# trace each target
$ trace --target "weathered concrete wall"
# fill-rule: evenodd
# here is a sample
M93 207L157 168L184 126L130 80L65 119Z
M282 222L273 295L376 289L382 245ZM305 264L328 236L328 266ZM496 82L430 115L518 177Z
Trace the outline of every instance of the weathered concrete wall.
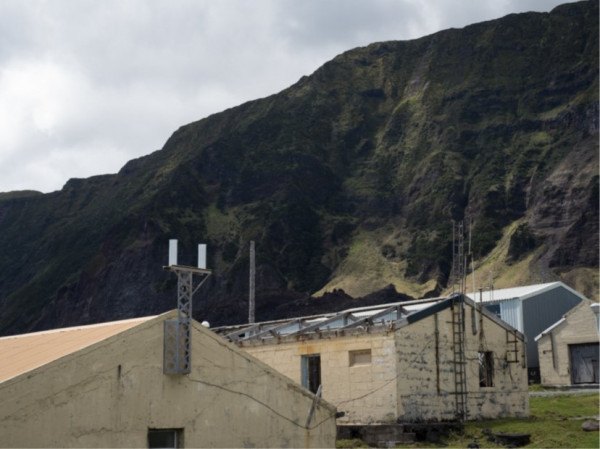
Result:
M442 421L454 419L456 410L452 318L451 309L446 309L399 329L396 334L398 373L402 373L397 383L398 415L403 421ZM507 350L515 349L515 344L507 344L507 330L483 315L481 326L479 313L471 314L471 307L467 305L465 312L465 348L467 396L467 420L495 418L506 416L529 416L529 401L523 342L519 340L517 363L507 363ZM492 387L479 387L479 351L492 351L494 360L494 381ZM473 317L477 325L476 333L473 332Z
M411 422L420 421L442 421L456 419L453 339L451 310L447 309L395 330L339 336L323 333L320 337L307 335L301 340L283 338L266 344L251 341L244 344L244 349L297 382L302 382L301 355L320 354L323 397L346 413L345 417L338 420L338 424L369 424L394 422L398 419ZM472 314L471 307L467 304L465 318L467 400L468 420L510 416L529 416L529 403L524 343L521 337L516 344L507 342L516 338L513 334L508 335L505 327L490 318L483 316L481 325L478 313ZM479 355L480 351L492 351L494 362L494 382L492 387L479 387ZM349 351L371 349L372 361L369 365L349 366ZM517 348L516 360L514 353L506 353ZM477 329L473 332L473 318Z
M92 346L0 384L0 445L6 447L147 447L147 429L182 429L185 447L332 447L335 442L335 409L324 401L317 407L310 430L304 428L313 396L280 374L195 323L192 338L192 372L188 375L163 375L163 324L162 319L152 320Z
M590 307L592 301L584 300L565 315L565 321L540 338L537 342L540 366L541 379L542 385L555 386L564 386L571 385L571 377L569 353L569 344L599 343L599 338L595 316Z
M358 335L317 339L277 344L271 344L243 347L251 354L300 384L302 378L301 355L321 354L321 377L323 398L337 406L339 411L345 411L345 416L337 421L341 424L349 424L360 423L364 424L393 422L397 416L396 403L396 381L397 375L394 357L395 350L393 333L362 334ZM350 366L350 351L367 350L371 350L371 363Z

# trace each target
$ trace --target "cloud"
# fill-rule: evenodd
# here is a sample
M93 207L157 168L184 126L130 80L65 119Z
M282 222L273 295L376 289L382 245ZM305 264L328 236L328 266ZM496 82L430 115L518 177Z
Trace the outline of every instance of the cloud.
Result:
M273 94L287 87L342 52L377 41L413 39L448 27L458 27L524 10L547 11L560 2L553 0L498 0L494 2L435 0L156 0L141 0L3 0L0 4L0 181L0 191L34 189L47 192L61 188L69 178L116 172L129 160L160 148L173 131L185 124L250 100Z

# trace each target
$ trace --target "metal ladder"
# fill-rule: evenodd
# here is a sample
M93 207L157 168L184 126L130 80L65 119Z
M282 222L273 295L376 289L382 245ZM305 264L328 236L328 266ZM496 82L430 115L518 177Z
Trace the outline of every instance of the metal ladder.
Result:
M451 308L452 314L453 343L455 390L455 398L456 416L459 421L463 421L467 419L466 395L467 397L466 378L465 339L464 303L462 298L458 301L455 300Z
M508 348L513 348L506 350L506 359L505 359L507 363L519 363L519 354L518 345L519 341L516 334L516 331L512 332L506 329L506 343Z

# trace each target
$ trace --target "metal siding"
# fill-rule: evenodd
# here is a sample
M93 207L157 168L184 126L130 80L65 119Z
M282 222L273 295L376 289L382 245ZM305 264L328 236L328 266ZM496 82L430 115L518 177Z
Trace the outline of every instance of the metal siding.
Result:
M500 318L507 323L519 331L523 333L522 306L521 301L517 299L512 300L504 301L500 303Z
M523 313L523 320L524 333L527 339L527 363L528 367L539 367L539 361L537 347L537 343L534 338L562 318L564 314L580 303L582 299L564 288L557 288L522 301Z

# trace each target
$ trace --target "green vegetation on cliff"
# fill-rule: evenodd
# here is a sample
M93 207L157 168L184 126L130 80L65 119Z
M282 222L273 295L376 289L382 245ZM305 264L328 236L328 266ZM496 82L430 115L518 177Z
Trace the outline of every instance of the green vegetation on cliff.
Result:
M174 307L174 282L163 270L168 238L180 239L180 263L194 264L194 246L201 241L209 244L209 264L215 272L203 289L203 302L195 307L216 324L244 320L248 283L248 242L257 242L257 299L271 303L341 288L355 297L392 285L411 296L442 293L451 287L453 221L472 222L472 246L477 283L494 276L496 286L561 279L593 298L598 292L598 198L598 1L587 1L560 6L548 14L528 13L438 33L411 41L383 42L345 52L279 94L244 104L178 129L161 150L126 164L118 174L69 181L61 191L43 195L32 192L0 193L0 331L5 333L155 313Z

